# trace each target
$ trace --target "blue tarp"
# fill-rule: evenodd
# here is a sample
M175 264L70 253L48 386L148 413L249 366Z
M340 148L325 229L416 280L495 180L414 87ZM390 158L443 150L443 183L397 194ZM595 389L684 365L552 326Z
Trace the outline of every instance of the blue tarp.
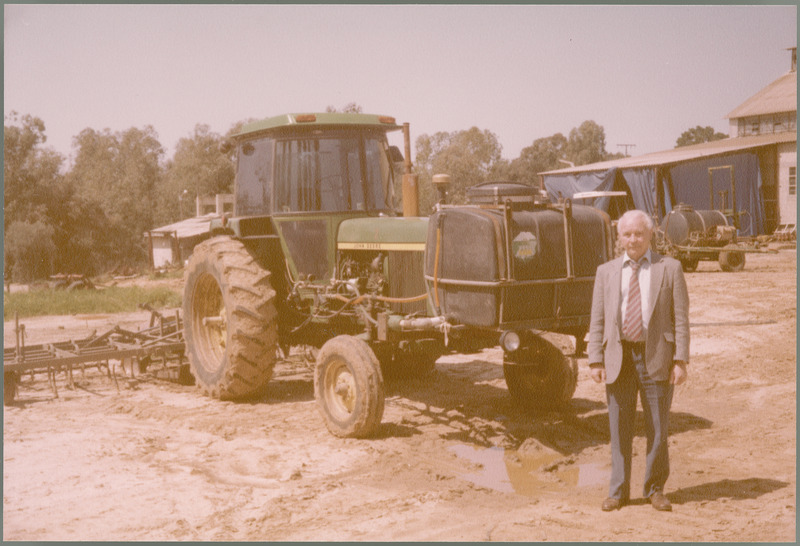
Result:
M735 178L736 184L735 191L736 209L744 213L740 215L739 230L740 235L755 235L764 233L764 210L760 192L762 183L758 156L754 153L742 153L733 155L720 156L674 165L669 170L675 203L688 203L697 210L732 209L733 192L731 182L731 175ZM711 183L709 179L709 168L714 168L711 173ZM733 218L729 216L729 223L733 224ZM712 206L711 199L712 191L714 201Z
M622 171L622 175L632 196L635 208L646 212L651 215L658 215L656 187L655 180L656 176L655 169L636 168L638 169L627 169Z
M589 191L611 191L616 177L617 169L613 168L604 171L600 171L575 174L551 175L546 176L545 181L545 188L549 196L553 202L557 201L559 197L567 198L571 198L575 193ZM595 205L604 210L606 209L598 205Z
M546 175L545 180L545 188L550 198L554 203L559 197L571 198L575 193L593 191L626 191L629 195L627 207L620 203L620 198L612 198L606 197L595 199L592 206L610 213L614 217L619 216L614 213L614 205L621 206L622 211L631 206L638 209L646 211L650 214L655 214L656 210L655 171L651 169L624 169L612 168L607 170L572 174L554 175Z

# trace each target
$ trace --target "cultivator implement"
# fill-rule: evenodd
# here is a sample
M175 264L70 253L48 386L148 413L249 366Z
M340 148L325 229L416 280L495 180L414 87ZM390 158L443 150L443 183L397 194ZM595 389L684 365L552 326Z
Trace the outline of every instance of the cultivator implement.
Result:
M93 334L84 339L25 346L25 327L15 316L15 347L4 348L4 404L10 404L16 399L22 377L29 374L32 380L38 375L45 375L55 396L58 397L57 377L60 373L64 374L69 388L75 388L74 374L76 370L84 373L87 368L105 370L109 378L119 388L118 371L126 378L135 378L137 374L149 373L157 378L190 383L191 375L184 361L184 343L182 326L179 313L172 317L165 317L152 309L149 328L132 332L117 325L100 335Z

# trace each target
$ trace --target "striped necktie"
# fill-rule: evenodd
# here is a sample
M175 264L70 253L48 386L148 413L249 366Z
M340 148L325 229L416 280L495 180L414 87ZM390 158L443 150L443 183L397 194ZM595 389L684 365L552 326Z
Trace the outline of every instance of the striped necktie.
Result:
M641 302L641 294L638 277L638 274L641 264L637 262L631 261L631 275L628 293L628 298L625 318L622 329L623 336L627 341L638 342L642 340L643 330L643 326Z

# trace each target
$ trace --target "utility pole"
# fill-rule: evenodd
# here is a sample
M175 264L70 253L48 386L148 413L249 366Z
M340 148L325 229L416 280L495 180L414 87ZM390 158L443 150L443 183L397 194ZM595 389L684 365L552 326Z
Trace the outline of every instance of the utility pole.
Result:
M625 147L625 156L628 157L629 157L628 150L629 147L634 147L637 145L633 144L617 144L617 146L624 147Z

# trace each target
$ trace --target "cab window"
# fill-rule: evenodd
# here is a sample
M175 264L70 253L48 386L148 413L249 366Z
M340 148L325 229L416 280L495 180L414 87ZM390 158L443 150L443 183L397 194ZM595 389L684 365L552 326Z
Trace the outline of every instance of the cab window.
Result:
M384 210L390 208L391 169L386 156L385 143L379 138L345 134L332 138L290 138L277 141L275 152L275 186L276 212L312 212L365 211Z
M239 147L235 204L235 214L241 216L265 215L270 213L270 194L273 157L273 147L274 141L270 139L262 139L245 142Z

